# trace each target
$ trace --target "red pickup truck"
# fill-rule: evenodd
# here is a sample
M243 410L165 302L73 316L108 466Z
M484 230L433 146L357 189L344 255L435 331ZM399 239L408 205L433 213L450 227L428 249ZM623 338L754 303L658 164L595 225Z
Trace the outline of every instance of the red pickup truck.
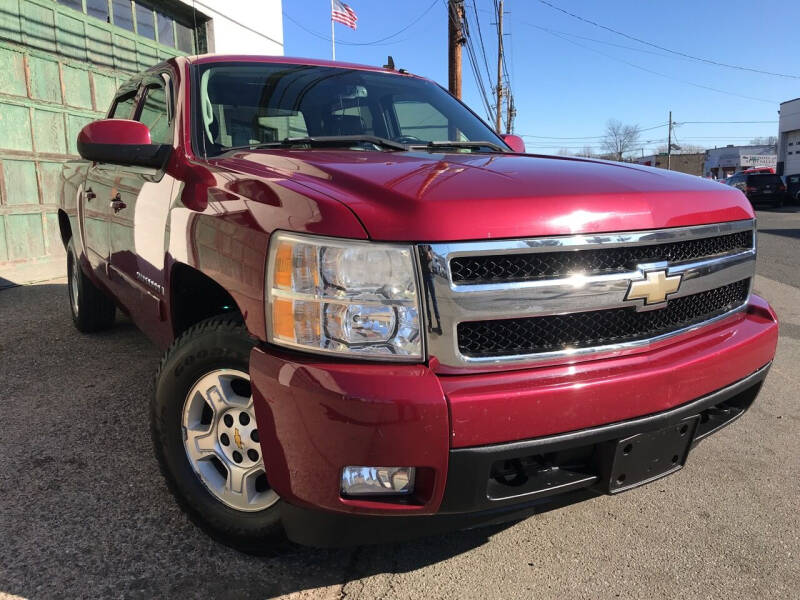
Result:
M112 326L118 307L165 352L155 382L151 413L154 448L170 490L190 517L218 540L254 552L284 539L320 546L380 542L516 519L600 494L616 494L679 470L696 444L743 414L754 401L773 359L779 326L770 305L752 292L756 255L755 214L741 191L691 176L622 163L527 154L519 137L497 135L471 111L434 82L403 72L342 63L274 57L205 56L171 59L129 80L119 91L105 119L88 124L77 138L81 159L65 164L59 224L67 252L70 308L76 327L85 333Z

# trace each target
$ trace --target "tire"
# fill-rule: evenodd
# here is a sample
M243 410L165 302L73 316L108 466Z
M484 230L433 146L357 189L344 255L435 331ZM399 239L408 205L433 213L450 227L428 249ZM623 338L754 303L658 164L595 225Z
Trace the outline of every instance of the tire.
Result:
M89 279L82 269L75 249L74 238L70 238L67 247L67 259L68 295L71 314L74 325L80 332L89 333L109 328L114 324L116 307L113 301Z
M168 486L180 506L193 522L218 541L244 552L255 554L273 553L284 545L285 538L280 519L280 498L269 487L264 470L249 383L249 356L254 343L240 319L229 316L219 316L200 322L181 335L165 353L156 376L155 392L151 407L151 430L155 453ZM234 484L236 472L242 483L238 495ZM247 424L242 416L243 411L248 413Z

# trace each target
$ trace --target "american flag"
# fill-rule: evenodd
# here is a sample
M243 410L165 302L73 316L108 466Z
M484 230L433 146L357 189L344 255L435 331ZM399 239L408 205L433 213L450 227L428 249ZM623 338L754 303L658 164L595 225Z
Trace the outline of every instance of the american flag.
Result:
M356 14L350 6L338 0L332 0L332 12L331 17L333 21L338 22L355 30L357 29L357 18Z

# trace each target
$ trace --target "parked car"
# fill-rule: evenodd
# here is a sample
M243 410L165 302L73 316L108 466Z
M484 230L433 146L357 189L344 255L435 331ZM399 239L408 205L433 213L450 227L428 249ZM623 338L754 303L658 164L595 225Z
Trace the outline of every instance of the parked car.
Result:
M800 174L793 174L791 175L784 176L784 183L786 187L786 197L796 203L800 203Z
M726 183L731 186L743 191L748 199L753 205L767 203L780 208L784 205L786 198L786 187L780 176L772 174L759 173L755 174L739 173L727 179Z
M167 485L190 518L223 543L257 552L284 539L321 546L382 542L511 520L595 496L622 492L680 470L696 444L741 416L752 405L771 366L778 335L777 317L767 302L752 291L756 257L754 212L741 192L700 178L617 162L526 154L521 138L499 135L433 81L388 69L278 57L205 56L171 59L128 80L117 93L106 118L86 125L77 138L81 159L64 164L59 226L67 252L69 308L78 331L91 332L112 326L118 308L163 350L151 406L153 444ZM721 462L728 486L745 486L740 474Z

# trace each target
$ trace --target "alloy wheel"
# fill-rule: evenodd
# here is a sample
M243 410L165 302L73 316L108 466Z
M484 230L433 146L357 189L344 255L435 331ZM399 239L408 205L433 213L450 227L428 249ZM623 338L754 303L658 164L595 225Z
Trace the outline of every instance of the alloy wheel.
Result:
M248 513L263 510L275 504L279 498L267 481L254 411L249 375L239 370L222 369L207 373L192 386L185 400L182 415L183 440L187 458L198 477L214 497L231 508Z

